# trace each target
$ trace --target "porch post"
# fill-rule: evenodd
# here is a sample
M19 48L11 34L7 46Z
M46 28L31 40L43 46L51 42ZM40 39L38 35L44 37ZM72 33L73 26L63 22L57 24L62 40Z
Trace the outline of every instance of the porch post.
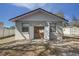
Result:
M33 40L34 38L34 26L31 25L29 30L30 36L30 40Z
M50 30L49 31L50 27L49 25L48 25L44 27L44 38L46 41L50 39L49 38L50 32L49 34Z

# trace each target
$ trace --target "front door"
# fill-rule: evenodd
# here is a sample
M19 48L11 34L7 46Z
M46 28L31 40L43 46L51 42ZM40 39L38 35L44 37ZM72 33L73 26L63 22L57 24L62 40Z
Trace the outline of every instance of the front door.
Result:
M44 26L34 26L34 39L44 39Z

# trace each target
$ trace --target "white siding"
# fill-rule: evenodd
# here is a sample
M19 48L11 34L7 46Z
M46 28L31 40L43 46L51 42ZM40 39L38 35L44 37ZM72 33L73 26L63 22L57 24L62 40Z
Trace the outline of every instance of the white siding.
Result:
M44 38L45 40L49 40L49 26L45 26L44 31Z
M16 22L15 33L15 38L16 40L20 40L25 39L21 34L22 34L22 27L21 22Z
M34 31L33 33L34 29L33 26L29 26L30 28L29 30L30 36L31 41L34 37Z
M43 13L39 12L40 13L37 13L27 17L28 16L25 16L19 19L18 21L59 21L57 22L64 20L62 19L61 19L53 15L51 15L47 13Z

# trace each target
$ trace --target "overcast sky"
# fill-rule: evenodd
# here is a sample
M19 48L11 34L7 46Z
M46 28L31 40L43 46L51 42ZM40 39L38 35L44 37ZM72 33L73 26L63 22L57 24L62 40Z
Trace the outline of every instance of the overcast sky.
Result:
M37 8L41 8L46 10L52 13L55 13L60 12L64 13L64 15L67 20L71 20L72 16L76 16L79 20L79 4L58 4L54 3L53 5L53 3L49 4L46 3L42 4L35 4L37 3L33 4L34 3L30 4L26 4L28 3L23 4L17 3L19 4L14 3L10 4L12 3L8 4L9 3L5 4L1 4L0 2L0 22L4 22L5 24L5 26L10 26L14 25L12 22L8 21L10 19L17 16L30 11Z

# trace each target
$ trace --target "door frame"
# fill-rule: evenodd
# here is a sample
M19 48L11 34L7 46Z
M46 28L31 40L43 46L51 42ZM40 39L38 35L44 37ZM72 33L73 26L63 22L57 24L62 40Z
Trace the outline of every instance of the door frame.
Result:
M34 27L33 33L34 32L33 36L35 40L39 40L41 38L37 39L35 37L35 27L43 27L43 31L45 30L45 26L41 25L42 26L37 25L35 26ZM43 34L43 38L44 40L44 35L46 34ZM43 33L44 33L45 32L43 32Z

